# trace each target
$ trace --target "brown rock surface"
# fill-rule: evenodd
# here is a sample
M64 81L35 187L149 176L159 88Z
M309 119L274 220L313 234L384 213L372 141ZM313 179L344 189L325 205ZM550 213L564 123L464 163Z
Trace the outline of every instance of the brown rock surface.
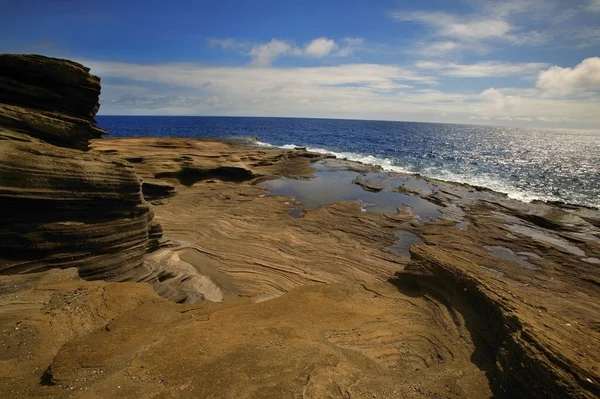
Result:
M301 150L287 151L249 146L230 141L149 138L94 140L91 152L55 146L15 126L0 131L0 197L5 215L0 226L2 274L49 270L38 273L0 276L0 397L52 397L373 398L595 398L600 394L600 289L600 214L597 210L545 203L523 204L487 190L409 176L383 174L357 164L333 161ZM297 213L297 193L274 197L260 184L282 176L316 183L323 174L350 170L353 175L346 183L361 191L352 181L378 185L372 196L397 196L399 212L371 212L364 202L338 200L327 184L317 186L312 195L333 200ZM72 267L85 277L149 282L155 291L184 305L158 297L148 284L82 281ZM89 120L90 116L65 108L42 111L39 104L36 112L57 112ZM419 206L438 208L430 219L421 217ZM142 183L147 184L145 193L154 205L143 201ZM319 172L309 166L320 160ZM401 256L414 243L410 249L411 258Z
M547 204L524 205L487 191L440 182L420 182L420 194L439 204L442 217L422 224L410 211L387 214L361 211L361 203L344 201L305 210L300 219L288 216L296 205L290 197L269 195L259 184L265 178L287 175L307 179L315 172L307 165L316 158L302 156L300 151L286 152L211 141L143 138L94 141L91 154L139 160L132 165L143 178L175 187L175 194L152 208L170 244L148 255L145 262L162 271L160 290L186 290L186 300L196 304L179 305L159 299L143 286L80 282L73 276L58 286L44 274L30 276L36 281L24 285L6 277L0 284L6 306L0 308L0 320L7 344L4 364L12 377L1 382L0 391L24 396L137 397L416 397L571 397L592 398L598 395L598 272L588 260L599 256L597 210L563 209ZM398 229L420 234L424 242L411 248L412 260L388 252ZM222 166L249 170L253 178L242 182L218 179L212 172ZM59 345L50 345L57 327L46 314L70 318L79 328L63 332ZM198 182L182 184L178 172L186 166L203 171ZM101 288L124 298L109 305L96 302L93 292ZM516 257L504 259L488 248L508 248ZM97 307L111 314L103 318L88 319ZM40 303L27 314L20 303ZM14 336L14 327L25 328L22 336ZM37 297L49 289L54 297ZM136 305L130 305L128 294L136 297ZM562 226L551 231L539 226ZM158 180L156 174L174 173ZM406 176L406 185L417 184Z

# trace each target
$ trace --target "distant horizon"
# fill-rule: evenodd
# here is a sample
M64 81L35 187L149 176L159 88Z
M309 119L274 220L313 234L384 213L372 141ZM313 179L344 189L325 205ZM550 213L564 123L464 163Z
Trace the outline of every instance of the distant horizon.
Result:
M100 8L95 2L68 0L53 2L38 0L21 0L0 6L0 52L34 53L78 61L102 79L101 112L110 115L220 115L279 116L392 121L414 120L429 123L479 124L544 128L600 129L600 0L424 0L418 3L393 0L307 0L303 2L224 0L219 2L134 0L129 1L105 0Z
M305 119L328 120L353 121L387 122L398 123L412 123L435 124L460 125L470 126L491 127L501 127L525 129L554 130L580 130L600 133L600 127L596 128L572 127L562 126L548 127L532 126L501 124L464 123L456 122L430 121L404 120L395 120L356 118L317 117L291 116L267 116L245 115L171 115L147 114L143 115L125 114L97 114L96 117L160 117L209 118L251 118L274 119Z

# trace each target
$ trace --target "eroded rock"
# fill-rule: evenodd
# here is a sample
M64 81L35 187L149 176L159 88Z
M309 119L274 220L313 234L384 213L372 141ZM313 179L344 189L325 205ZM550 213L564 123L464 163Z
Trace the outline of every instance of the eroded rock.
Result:
M55 268L76 267L81 277L91 280L138 281L151 279L156 272L143 263L145 254L157 246L161 230L152 220L152 213L143 198L139 179L130 163L113 156L88 152L90 139L99 137L106 132L98 128L93 118L99 107L100 79L90 74L88 69L74 62L32 55L4 55L0 56L0 207L2 214L0 226L0 274L26 273Z

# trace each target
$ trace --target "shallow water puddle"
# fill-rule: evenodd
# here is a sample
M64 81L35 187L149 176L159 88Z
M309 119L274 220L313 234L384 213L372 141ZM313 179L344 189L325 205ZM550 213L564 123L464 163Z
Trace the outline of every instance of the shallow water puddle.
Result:
M398 208L409 206L412 212L423 221L439 217L441 213L436 205L417 196L403 194L392 191L393 187L401 184L402 178L389 177L384 173L371 172L364 175L355 172L345 171L318 171L311 180L301 180L282 178L259 183L270 188L270 194L275 195L291 196L303 204L289 213L296 218L300 217L303 210L330 204L341 201L360 201L364 203L364 208L367 212L396 213ZM380 192L368 191L353 182L359 176L363 179L369 179L382 185Z
M528 258L542 259L541 256L538 255L534 253L530 252L518 252L515 254L519 255L524 256Z
M457 222L456 226L458 229L463 230L463 231L468 229L468 222L463 221L458 223Z
M532 270L541 270L541 268L527 261L525 257L519 255L514 253L511 249L501 246L483 246L487 249L495 256L499 258L515 262L527 269Z
M563 249L572 254L582 257L586 256L585 252L576 246L568 243L566 240L559 238L551 236L540 231L529 227L518 225L505 225L511 230L519 234L527 236L537 241L549 243L555 246Z
M409 250L413 245L423 243L423 240L417 235L411 232L402 230L397 232L396 233L397 240L395 244L387 248L390 252L403 258L410 259L410 254Z

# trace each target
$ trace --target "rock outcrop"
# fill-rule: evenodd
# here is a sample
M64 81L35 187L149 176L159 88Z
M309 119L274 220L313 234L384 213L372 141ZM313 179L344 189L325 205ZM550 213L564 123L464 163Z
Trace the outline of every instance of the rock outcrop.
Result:
M100 79L90 74L88 69L74 62L31 55L0 55L0 207L2 214L0 225L0 273L9 274L35 272L53 268L77 267L80 277L90 280L102 279L117 281L154 281L157 273L144 264L144 256L148 250L156 248L161 228L152 222L152 213L142 196L141 183L131 164L118 158L88 152L90 139L99 137L106 132L97 127L94 116L99 108Z

